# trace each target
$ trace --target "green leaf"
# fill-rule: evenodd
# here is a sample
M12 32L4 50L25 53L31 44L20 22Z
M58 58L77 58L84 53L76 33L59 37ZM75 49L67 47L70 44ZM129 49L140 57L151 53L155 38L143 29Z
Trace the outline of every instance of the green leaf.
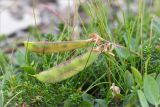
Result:
M82 101L79 106L80 107L93 107L93 104L91 102L87 101Z
M124 48L115 48L117 55L122 58L127 59L130 55L129 51L128 51Z
M124 80L129 88L131 88L133 86L134 82L133 75L128 71L127 70L124 74Z
M20 51L18 51L15 53L16 59L16 64L21 65L19 66L24 66L26 64L25 60L25 56L24 52Z
M152 22L153 30L154 30L158 33L160 33L160 19L156 17L155 17ZM158 2L157 4L159 4ZM157 0L157 1L158 1L159 0Z
M132 50L134 50L135 42L135 40L132 36L132 39L131 37L129 41L129 38L125 35L123 35L123 37L127 46L129 45L129 48ZM130 40L130 44L129 42Z
M159 89L158 84L155 79L151 76L150 75L146 75L144 78L144 84L143 89L144 87L144 93L148 101L152 104L158 106L159 103L160 93Z
M3 91L1 89L0 91L0 107L3 107L4 101Z
M160 74L159 74L156 79L157 83L158 83L159 91L160 93ZM160 96L159 98L159 105L160 103Z
M123 107L138 107L138 96L136 94L132 93L132 94L126 96L123 102Z
M107 107L107 104L105 100L101 99L95 99L95 103L94 107Z
M135 82L141 86L142 84L142 75L141 74L135 67L131 66L131 71L132 71L134 76Z
M36 70L30 66L26 66L22 67L23 70L29 74L33 75L36 74Z
M140 90L137 91L140 102L142 107L149 107L149 106L145 97L144 93Z
M71 101L69 100L65 100L64 102L64 106L62 107L72 107L73 105Z
M82 97L83 101L80 103L79 107L93 107L93 105L94 101L93 96L90 95L86 93L85 93L81 95L83 96Z
M159 87L159 92L160 90L160 74L159 74L156 79L157 82Z
M94 101L93 96L90 95L86 93L85 92L82 96L82 97L84 101L88 101L93 103Z

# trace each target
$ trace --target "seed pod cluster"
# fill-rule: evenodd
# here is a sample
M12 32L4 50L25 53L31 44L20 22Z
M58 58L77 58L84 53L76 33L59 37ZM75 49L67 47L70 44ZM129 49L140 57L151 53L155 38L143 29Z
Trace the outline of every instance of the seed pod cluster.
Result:
M81 48L85 47L90 46L90 45L92 41L92 39L87 39L89 40L81 40L71 41L55 42L31 42L25 41L24 44L28 51L30 51L38 53L45 53L43 54L47 53L60 52L67 51L79 48Z
M54 83L67 79L75 75L90 65L96 60L100 53L98 52L87 52L83 54L82 55L70 60L58 65L59 66L56 66L45 71L41 72L38 74L34 75L37 79L43 82Z
M60 64L59 65L44 71L39 73L40 74L32 75L35 77L39 80L43 82L54 83L59 82L63 80L67 79L75 75L81 71L85 68L92 64L97 58L101 52L103 52L100 45L102 45L103 41L105 40L96 34L91 34L91 38L86 40L67 41L59 42L24 42L24 44L28 51L36 52L37 53L44 53L44 54L56 52L60 52L72 50L74 49L87 47L92 45L92 42L94 45L97 44L99 48L93 49L92 53L91 51L89 51L83 54L82 55L72 59Z

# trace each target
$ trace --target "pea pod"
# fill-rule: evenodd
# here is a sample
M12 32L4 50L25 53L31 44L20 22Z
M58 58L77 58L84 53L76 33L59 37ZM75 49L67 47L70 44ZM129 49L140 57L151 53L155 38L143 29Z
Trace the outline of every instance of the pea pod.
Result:
M72 50L77 48L81 48L89 46L92 41L92 39L87 39L89 40L81 40L71 41L55 42L31 42L25 41L24 44L26 48L30 51L38 53L47 53L60 52Z
M86 67L87 67L93 63L97 58L99 55L99 53L97 52L86 52L86 53L82 55L70 60L63 63L59 65L42 72L41 72L38 74L34 75L37 79L43 82L54 83L64 80L71 77L75 75L81 71Z

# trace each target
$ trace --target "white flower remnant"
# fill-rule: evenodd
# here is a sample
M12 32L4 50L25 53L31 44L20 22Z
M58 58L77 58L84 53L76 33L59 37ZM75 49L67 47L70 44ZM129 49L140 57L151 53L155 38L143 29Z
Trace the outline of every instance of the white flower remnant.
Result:
M120 88L117 86L115 86L115 83L112 83L112 86L110 88L112 91L112 95L114 96L120 94Z

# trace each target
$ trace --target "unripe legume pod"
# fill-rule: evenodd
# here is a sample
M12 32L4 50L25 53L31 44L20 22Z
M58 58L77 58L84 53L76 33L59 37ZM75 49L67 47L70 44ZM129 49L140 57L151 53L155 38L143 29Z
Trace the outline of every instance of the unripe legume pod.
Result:
M99 52L86 52L86 53L82 55L70 60L65 62L66 63L59 64L59 65L42 72L41 72L38 74L34 75L37 79L43 82L54 83L64 80L71 77L72 76L73 76L81 71L86 67L87 67L93 63L97 58L99 56Z
M81 40L71 41L55 42L29 42L25 41L24 44L26 48L30 51L38 53L47 53L60 52L72 50L77 48L81 48L89 46L92 41L92 39L87 39L89 40Z

